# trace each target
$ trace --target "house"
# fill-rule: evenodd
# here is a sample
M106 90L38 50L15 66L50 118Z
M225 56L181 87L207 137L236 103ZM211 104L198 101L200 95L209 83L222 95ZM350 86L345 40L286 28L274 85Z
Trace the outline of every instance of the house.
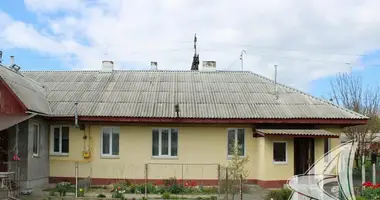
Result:
M123 71L113 70L113 62L103 61L102 70L98 71L22 71L4 66L0 67L0 107L3 134L11 138L7 144L3 143L4 147L10 149L17 139L20 161L12 161L9 155L7 162L21 162L21 179L26 187L38 187L49 182L67 180L74 181L76 174L75 163L78 163L78 177L92 177L92 184L106 184L113 180L126 179L137 182L153 181L174 176L186 180L194 180L206 185L217 184L220 177L219 167L228 163L233 146L240 146L241 156L248 156L250 161L246 166L249 172L248 182L267 187L281 187L292 175L304 173L312 163L330 149L340 144L339 135L343 127L367 123L367 117L286 86L254 73L243 71L217 71L209 61L205 71L194 70L190 71L131 70Z

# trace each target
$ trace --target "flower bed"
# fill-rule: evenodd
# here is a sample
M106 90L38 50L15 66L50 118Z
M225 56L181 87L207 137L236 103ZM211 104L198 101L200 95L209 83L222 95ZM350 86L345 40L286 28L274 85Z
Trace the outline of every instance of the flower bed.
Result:
M204 187L201 185L197 185L195 181L190 181L186 182L181 180L177 180L175 177L167 179L158 181L153 184L148 182L146 189L148 194L162 194L166 193L173 194L215 194L218 192L216 187ZM123 181L113 185L111 192L115 195L112 196L119 196L123 194L145 194L145 184L132 184L127 181Z

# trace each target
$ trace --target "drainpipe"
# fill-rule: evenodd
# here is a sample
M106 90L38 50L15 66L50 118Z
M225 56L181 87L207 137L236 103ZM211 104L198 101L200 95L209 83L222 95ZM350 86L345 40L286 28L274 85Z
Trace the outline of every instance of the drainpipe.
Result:
M76 101L75 104L75 127L78 128L79 127L78 124L78 112L77 107L78 103Z

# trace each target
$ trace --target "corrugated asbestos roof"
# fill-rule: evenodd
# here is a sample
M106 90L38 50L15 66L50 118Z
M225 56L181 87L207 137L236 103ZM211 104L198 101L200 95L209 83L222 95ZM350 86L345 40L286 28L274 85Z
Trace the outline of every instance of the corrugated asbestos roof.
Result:
M305 118L336 119L363 119L367 117L336 106L332 104L283 85L278 85L279 99L275 99L273 81L259 75L249 72L239 72L221 71L211 72L189 71L115 71L111 72L91 71L29 71L21 73L46 87L47 97L53 116L74 116L74 103L78 101L78 112L80 116L131 117L176 117L174 106L178 102L180 110L180 117L187 118L238 118L243 119L266 118L278 119Z
M49 102L47 100L47 95L43 87L34 81L27 77L8 68L4 67L0 65L0 78L4 80L6 84L10 87L15 94L23 103L27 108L28 110L50 115L51 111L49 106Z
M338 134L329 132L325 130L317 129L257 129L256 131L259 133L270 135L293 135L312 136L333 136L337 137L340 135Z

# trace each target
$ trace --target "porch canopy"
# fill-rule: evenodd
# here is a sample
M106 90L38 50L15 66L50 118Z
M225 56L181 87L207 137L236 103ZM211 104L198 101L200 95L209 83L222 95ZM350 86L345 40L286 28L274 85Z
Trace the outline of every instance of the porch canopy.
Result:
M34 116L36 116L33 114L28 115L22 114L17 114L8 115L0 114L0 131L7 129L15 125L33 117Z
M282 135L286 136L303 137L339 137L339 134L330 132L322 129L257 129L256 131L258 135L264 136L267 135Z

